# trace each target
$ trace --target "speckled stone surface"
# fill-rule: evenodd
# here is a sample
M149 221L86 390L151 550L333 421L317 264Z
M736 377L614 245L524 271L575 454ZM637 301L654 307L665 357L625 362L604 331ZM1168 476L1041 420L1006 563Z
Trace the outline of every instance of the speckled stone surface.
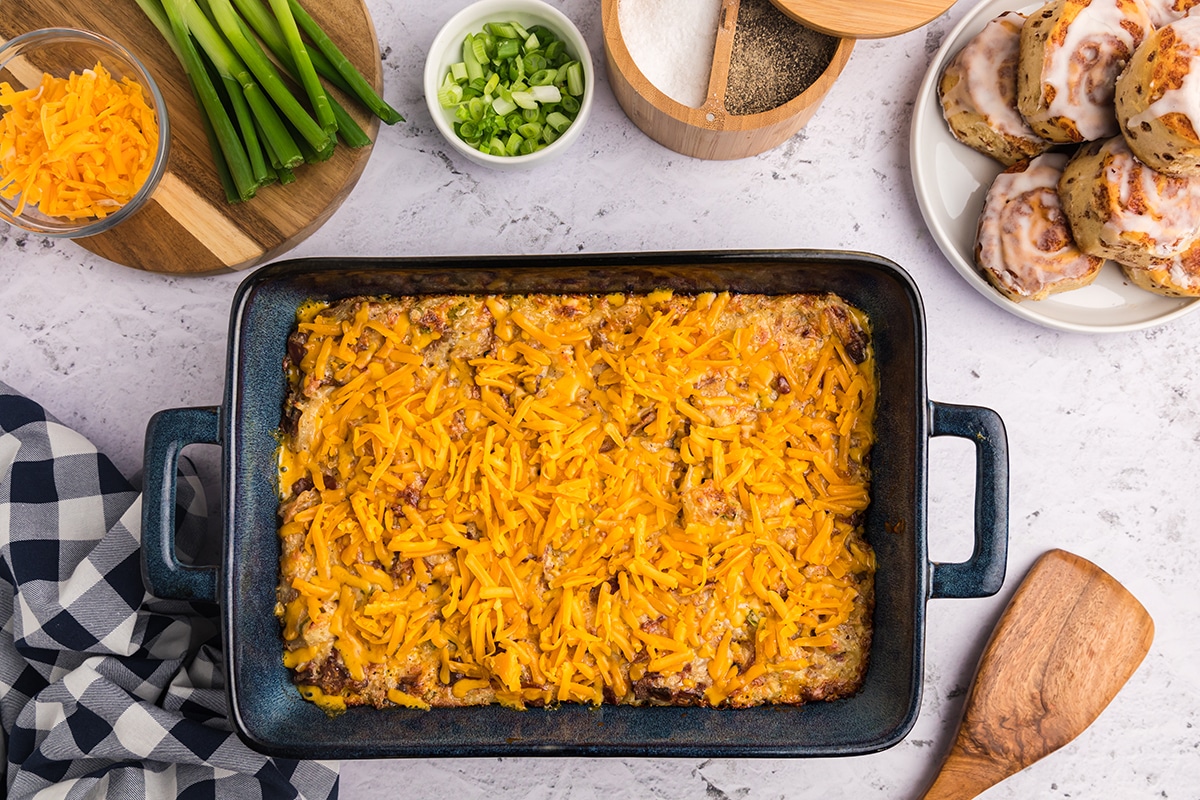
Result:
M909 174L909 121L918 85L940 41L971 4L966 0L924 29L886 40L861 42L823 106L803 131L768 154L733 162L698 161L653 143L623 115L604 80L599 4L593 0L558 2L585 32L602 80L590 126L576 147L552 166L523 174L493 173L452 156L429 120L419 84L425 48L442 22L464 4L368 0L384 55L386 95L409 121L382 131L364 175L340 211L290 256L504 254L738 248L839 248L879 253L908 269L921 289L927 312L929 393L934 400L992 406L1006 422L1011 452L1011 542L1008 580L997 597L929 602L924 695L918 722L906 740L881 754L832 760L473 759L356 762L344 765L342 789L347 798L784 798L917 798L950 742L982 643L1020 579L1040 553L1057 546L1089 558L1115 576L1145 604L1157 624L1153 649L1129 683L1093 726L1065 748L985 793L990 800L1038 798L1200 798L1200 451L1200 312L1136 334L1085 335L1053 331L1025 322L982 298L942 257L921 220ZM221 402L230 300L242 275L178 279L134 271L99 259L72 243L23 235L0 229L0 376L94 440L131 477L140 470L145 423L157 409ZM970 553L972 455L960 439L931 443L931 557L959 561ZM197 448L202 467L215 471L212 448Z

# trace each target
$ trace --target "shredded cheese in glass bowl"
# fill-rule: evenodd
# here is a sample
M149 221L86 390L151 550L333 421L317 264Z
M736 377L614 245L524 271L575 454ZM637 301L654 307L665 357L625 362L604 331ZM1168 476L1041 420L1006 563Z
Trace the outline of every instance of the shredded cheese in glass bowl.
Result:
M166 167L169 133L165 104L153 78L134 55L112 39L88 31L54 28L19 35L0 47L0 218L28 232L51 237L85 237L108 230L139 209L152 194Z

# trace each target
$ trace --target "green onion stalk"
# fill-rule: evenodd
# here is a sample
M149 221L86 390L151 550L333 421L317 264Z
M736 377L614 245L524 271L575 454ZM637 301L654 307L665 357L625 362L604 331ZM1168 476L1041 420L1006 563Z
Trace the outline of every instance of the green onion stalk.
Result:
M362 75L348 60L325 32L300 5L296 0L288 0L290 7L299 26L313 41L317 48L324 54L361 102L385 123L391 125L404 120L395 109L382 100Z
M187 60L173 33L171 25L162 6L155 0L135 0L143 12L152 23L169 46L184 69L195 103L202 111L200 118L210 150L217 156L214 160L220 182L228 202L232 204L238 202L242 199L234 182L227 162L222 153L220 141L211 119L203 110L203 103L198 85L187 68Z
M283 33L276 20L260 0L233 0L234 5L265 46L285 68L293 79L299 80L299 70ZM322 86L322 90L335 118L337 134L344 144L353 148L362 147L371 144L370 138L345 108ZM310 63L319 75L347 94L353 96L352 90L321 52L306 42L302 42Z
M200 97L203 112L211 121L239 199L248 200L256 194L257 186L246 150L196 48L181 0L166 0L164 10L171 26L172 33L183 56L185 71L196 88Z
M296 0L262 0L175 0L134 0L174 52L185 70L228 202L252 199L258 188L276 181L286 185L296 180L295 167L331 158L338 140L353 148L370 145L370 138L352 116L322 84L324 79L390 126L404 118L383 100Z

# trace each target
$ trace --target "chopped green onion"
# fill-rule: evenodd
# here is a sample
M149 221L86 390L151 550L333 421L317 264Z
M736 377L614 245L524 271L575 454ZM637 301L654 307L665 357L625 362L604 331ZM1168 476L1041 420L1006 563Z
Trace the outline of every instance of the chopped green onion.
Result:
M468 104L469 118L476 122L482 121L488 105L481 97L475 97Z
M452 81L446 81L439 89L437 95L440 104L444 107L451 107L462 101L463 88L458 84Z
M583 74L581 62L573 61L567 68L567 90L570 95L577 97L582 95L584 90Z
M546 122L550 126L557 132L561 133L571 124L571 120L560 112L555 111L547 114Z
M486 39L482 36L468 37L469 45L476 61L482 65L491 61L486 44Z
M518 35L516 30L511 23L495 22L490 22L485 25L485 29L497 37L508 39L516 39Z
M504 116L516 109L517 105L513 101L500 97L496 97L490 105L497 115Z
M506 39L497 45L496 55L496 59L502 61L513 59L519 55L521 44L513 39Z
M580 99L586 86L583 64L568 53L564 42L542 25L528 30L512 21L497 20L486 23L478 32L468 33L462 43L462 61L449 65L437 94L438 103L454 116L456 136L484 153L508 156L532 153L556 140L572 123L581 109Z
M561 92L556 86L549 85L530 87L528 94L538 103L543 104L551 104L560 102L563 98Z
M476 55L474 45L474 37L469 33L463 44L463 61L467 74L467 80L472 81L483 77L481 61Z

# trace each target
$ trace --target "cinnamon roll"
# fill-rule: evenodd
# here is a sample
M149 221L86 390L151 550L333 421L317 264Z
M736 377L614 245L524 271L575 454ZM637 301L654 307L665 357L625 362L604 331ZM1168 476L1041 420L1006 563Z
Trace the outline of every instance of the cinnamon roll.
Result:
M1157 266L1149 269L1136 268L1122 265L1124 273L1132 283L1157 294L1175 297L1200 297L1200 242L1197 242L1175 258L1163 262Z
M1153 29L1147 11L1141 0L1052 0L1026 20L1021 33L1018 73L1018 108L1033 130L1045 139L1062 143L1089 141L1115 135L1118 131L1113 105L1116 79L1137 47Z
M1026 16L1011 10L992 20L953 57L942 74L937 88L943 114L952 133L959 141L1009 166L1042 153L1053 145L1033 132L1016 108L1016 72L1020 34Z
M1058 153L1044 153L1029 161L1018 163L996 177L987 193L976 236L975 260L982 273L996 289L1013 301L1042 300L1051 294L1085 286L1094 281L1105 259L1083 253L1075 244L1058 196L1057 187L1068 156Z
M1159 28L1186 16L1192 7L1200 4L1200 0L1143 0L1149 14L1151 21L1155 28Z
M1079 149L1064 169L1058 188L1062 205L1077 244L1087 254L1111 259L1125 266L1144 269L1170 268L1197 242L1200 219L1200 179L1168 176L1149 167L1135 157L1124 138L1116 136L1104 141L1088 143Z
M1118 81L1115 102L1117 117L1130 148L1138 158L1155 169L1174 175L1200 175L1200 30L1200 15L1192 15L1166 25L1151 35L1135 52L1125 72Z

